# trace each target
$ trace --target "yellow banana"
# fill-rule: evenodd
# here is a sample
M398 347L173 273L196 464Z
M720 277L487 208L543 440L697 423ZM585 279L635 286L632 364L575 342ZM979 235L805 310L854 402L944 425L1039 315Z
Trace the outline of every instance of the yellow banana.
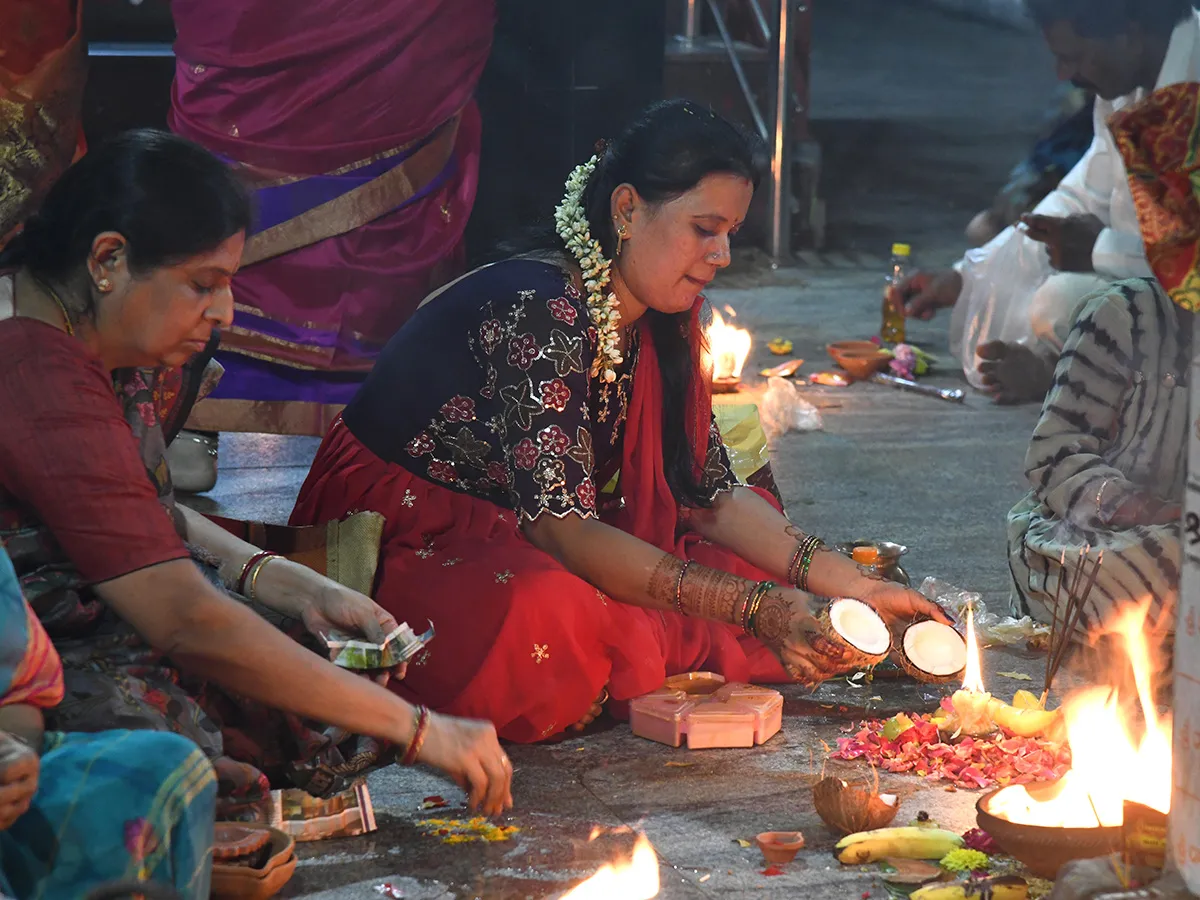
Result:
M1059 710L1049 711L1038 708L1017 709L1006 704L1001 700L992 697L988 705L988 713L996 724L1007 729L1018 736L1033 737L1044 733L1052 727L1061 715Z
M1014 695L1012 706L1018 709L1044 709L1041 699L1035 695L1030 691L1022 689L1017 691Z
M929 885L918 889L910 895L911 900L970 900L984 897L984 884L991 886L987 895L994 900L1028 900L1028 886L1024 880L1015 876L1003 876L981 882L978 890L963 883L939 884ZM966 893L969 888L974 893Z
M887 828L853 834L844 838L836 845L835 852L840 862L850 865L874 862L890 857L894 858L940 860L949 852L962 846L964 840L955 833L939 829L909 826L907 827Z

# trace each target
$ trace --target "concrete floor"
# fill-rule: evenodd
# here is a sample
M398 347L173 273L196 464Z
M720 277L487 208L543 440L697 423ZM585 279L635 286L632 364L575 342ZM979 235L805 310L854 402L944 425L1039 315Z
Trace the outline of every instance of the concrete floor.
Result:
M377 897L376 886L389 881L410 898L538 898L555 896L593 872L625 837L587 841L592 828L636 827L649 835L662 861L663 898L726 896L837 898L886 895L872 870L840 867L828 853L834 841L812 811L808 790L839 730L871 711L925 710L936 704L937 693L899 680L857 690L842 681L812 694L788 689L784 732L756 751L679 752L632 737L626 726L553 745L512 748L517 808L507 821L523 829L511 843L444 845L414 827L422 818L458 816L462 810L420 811L421 798L434 793L458 803L462 795L430 773L389 768L370 780L381 828L374 836L303 846L297 875L282 896L328 900ZM733 306L758 340L752 372L771 359L762 344L778 334L792 339L808 373L829 365L822 349L828 340L867 337L877 329L883 259L892 240L909 240L927 261L949 261L961 253L961 231L1030 145L1052 85L1051 65L1036 36L947 17L926 7L875 0L840 0L817 5L812 107L826 162L824 193L830 208L830 251L797 268L773 271L744 262L711 297ZM891 539L910 546L909 568L918 578L929 573L980 592L994 605L1008 602L1003 515L1023 493L1022 462L1036 409L997 409L979 396L955 405L867 384L844 389L801 389L824 412L824 431L783 436L772 450L776 477L792 518L830 539ZM202 510L275 521L285 520L317 441L260 436L226 436L221 443L221 482L211 495L191 501ZM889 775L884 782L902 797L902 822L924 809L949 828L971 827L976 796ZM765 877L759 852L736 844L763 830L802 829L809 846L781 877ZM1020 687L993 673L1025 671L1036 678L1043 661L1024 653L992 652L985 663L997 694ZM939 352L945 343L945 322L914 326L910 337ZM953 361L947 358L933 384L962 384ZM829 764L830 771L863 772L852 764Z

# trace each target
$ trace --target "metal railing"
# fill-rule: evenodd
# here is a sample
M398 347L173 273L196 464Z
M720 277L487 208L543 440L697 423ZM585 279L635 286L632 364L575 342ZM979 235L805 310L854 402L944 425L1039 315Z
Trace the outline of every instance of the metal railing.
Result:
M756 28L765 47L773 51L773 71L770 116L764 116L746 73L719 0L705 0L706 7L726 52L730 66L746 103L755 127L771 149L771 177L769 201L768 252L776 266L790 257L792 152L791 113L801 108L793 86L793 35L796 14L805 10L800 0L778 0L778 16L774 28L757 0L746 0ZM683 40L692 45L701 34L700 0L686 0Z

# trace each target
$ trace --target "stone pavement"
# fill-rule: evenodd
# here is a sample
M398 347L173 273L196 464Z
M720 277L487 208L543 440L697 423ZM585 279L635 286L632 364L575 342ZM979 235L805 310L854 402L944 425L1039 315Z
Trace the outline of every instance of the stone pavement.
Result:
M907 681L878 682L864 689L839 681L814 693L788 688L783 733L753 751L677 751L633 737L626 726L552 745L512 747L517 808L506 821L522 829L510 843L445 845L415 827L422 818L462 816L459 792L428 772L388 768L370 779L381 829L372 836L300 847L301 865L283 897L368 900L385 880L402 888L407 898L551 898L589 875L630 838L618 835L587 842L594 826L644 830L660 855L664 898L753 897L855 898L886 895L871 871L840 867L829 853L834 841L812 810L808 788L824 766L825 749L870 706L873 713L931 709L938 694ZM879 0L839 0L817 4L813 85L814 127L824 147L832 247L825 254L804 256L801 267L772 272L748 257L710 295L716 305L731 304L757 340L750 373L773 361L763 346L774 335L791 337L808 373L829 366L822 347L830 340L867 337L877 329L883 261L892 240L911 240L924 260L945 262L959 255L962 227L988 200L1031 141L1052 85L1052 67L1037 37L942 16L925 7ZM1023 493L1022 461L1037 409L998 409L974 395L960 406L870 384L841 389L800 388L823 413L824 430L779 438L773 449L775 474L792 518L830 539L891 539L912 548L905 562L917 581L928 573L980 592L994 605L1008 601L1003 515ZM190 500L200 510L283 522L316 447L316 440L229 434L222 439L220 484L211 495ZM948 828L971 827L976 795L925 786L916 779L885 775L883 783L902 798L901 823L923 809ZM736 844L763 830L803 830L809 845L781 877L765 877L759 852ZM1003 695L1022 685L994 673L1026 671L1037 681L1043 658L1007 651L987 653L988 685ZM945 322L914 325L910 337L936 352L944 348ZM449 799L452 809L422 812L421 799L436 793ZM929 383L962 384L951 359ZM830 763L828 771L864 772L852 764Z

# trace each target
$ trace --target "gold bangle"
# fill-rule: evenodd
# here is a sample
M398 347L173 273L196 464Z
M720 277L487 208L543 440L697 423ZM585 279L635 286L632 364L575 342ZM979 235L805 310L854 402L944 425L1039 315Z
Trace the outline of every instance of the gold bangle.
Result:
M249 579L249 584L246 597L253 601L257 601L256 588L257 580L262 571L270 561L281 558L278 554L272 554L264 557L257 563Z

